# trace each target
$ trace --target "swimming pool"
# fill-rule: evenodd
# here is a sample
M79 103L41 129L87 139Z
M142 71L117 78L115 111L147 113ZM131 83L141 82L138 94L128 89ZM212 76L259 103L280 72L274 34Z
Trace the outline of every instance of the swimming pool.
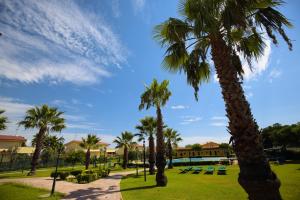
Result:
M228 158L226 157L204 157L200 158L181 158L173 159L172 162L175 163L181 163L196 162L204 162L208 161L217 162L223 160L228 160Z

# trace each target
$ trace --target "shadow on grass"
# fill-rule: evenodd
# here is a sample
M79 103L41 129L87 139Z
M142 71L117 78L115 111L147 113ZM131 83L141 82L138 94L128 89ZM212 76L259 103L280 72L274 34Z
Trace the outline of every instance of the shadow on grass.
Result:
M156 185L151 185L149 186L134 187L132 188L121 189L120 192L126 191L139 190L147 189L151 189L156 187Z

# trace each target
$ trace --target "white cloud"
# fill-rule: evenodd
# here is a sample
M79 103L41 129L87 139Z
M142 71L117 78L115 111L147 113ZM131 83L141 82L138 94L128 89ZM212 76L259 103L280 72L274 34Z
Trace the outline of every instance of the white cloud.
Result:
M45 80L56 84L60 82L65 81L77 84L91 84L99 82L101 78L111 76L106 67L115 65L119 67L126 62L127 51L121 43L118 37L99 15L97 16L92 13L85 13L72 1L21 1L5 1L0 3L2 10L0 14L1 19L0 24L2 34L0 42L0 76L13 80L17 80L26 83L38 83Z
M177 110L182 109L188 109L189 107L190 106L178 105L173 105L175 106L171 106L171 109Z
M217 74L214 74L213 79L215 83L218 83L219 82L219 78L218 78Z
M209 124L212 126L221 127L223 126L226 126L226 123L224 122L213 122Z
M211 120L227 120L227 117L223 116L215 116L211 117Z
M137 13L142 11L143 10L145 6L146 0L131 0L131 1L133 8L135 14L137 14Z
M183 119L182 122L179 123L182 125L186 125L197 122L202 120L202 119L201 117L193 116L182 116L181 118Z
M280 70L276 69L272 69L269 74L268 76L269 78L269 82L272 83L274 79L279 78L281 76L282 72Z

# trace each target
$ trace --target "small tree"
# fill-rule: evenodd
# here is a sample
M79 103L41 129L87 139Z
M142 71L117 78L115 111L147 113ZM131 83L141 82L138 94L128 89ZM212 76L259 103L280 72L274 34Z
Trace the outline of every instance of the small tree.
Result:
M71 163L73 169L76 163L82 163L84 160L85 155L84 151L80 150L77 151L73 151L66 153L65 158L66 156L66 161L69 163Z
M97 143L101 140L95 135L88 134L87 138L82 138L82 142L80 144L81 147L85 149L86 149L86 155L85 164L85 168L87 169L89 168L90 160L90 149L93 148L97 147Z
M133 144L137 144L136 143L132 141L134 136L131 132L126 131L121 133L121 138L119 135L113 142L117 144L116 148L124 148L123 157L123 162L122 166L125 170L127 168L128 162L128 158L129 150L132 146Z
M172 159L173 155L173 147L177 147L178 146L178 142L182 141L182 138L180 138L179 133L171 128L166 128L164 132L164 137L166 138L167 150L168 148L167 154L169 158L168 169L172 169L173 167Z

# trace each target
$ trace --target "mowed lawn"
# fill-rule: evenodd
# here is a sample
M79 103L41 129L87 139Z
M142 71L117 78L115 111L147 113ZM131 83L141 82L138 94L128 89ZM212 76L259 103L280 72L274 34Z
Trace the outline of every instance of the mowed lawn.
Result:
M247 199L247 195L239 185L237 179L239 170L238 166L228 166L227 175L217 175L216 171L213 175L207 175L202 172L199 174L193 174L190 172L186 174L179 174L178 167L171 170L165 170L168 178L168 183L167 187L155 187L155 176L147 175L147 182L144 182L143 176L136 177L132 175L123 178L121 182L121 187L122 195L124 200L136 200L140 199L147 200L152 200L156 199L161 200L172 200L176 199L185 200L195 200L199 199L206 200L218 200ZM282 185L280 190L284 200L300 200L300 164L284 164L286 165L272 166L272 168L280 178Z
M48 200L56 200L60 199L64 196L63 195L58 193L55 193L55 195L51 197L49 197L50 191L45 190L19 184L11 183L6 183L4 184L0 184L0 195L1 193L0 199L7 200L35 200L39 199Z

